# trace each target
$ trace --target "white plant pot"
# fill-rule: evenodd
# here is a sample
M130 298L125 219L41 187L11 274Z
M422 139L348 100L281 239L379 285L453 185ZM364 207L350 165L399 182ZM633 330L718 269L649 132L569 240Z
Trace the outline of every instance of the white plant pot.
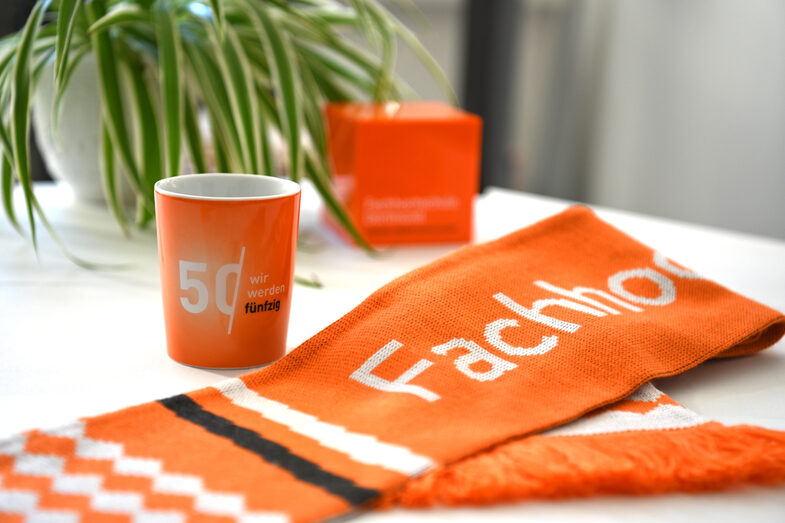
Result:
M43 70L34 94L32 104L32 118L36 141L46 166L54 178L67 182L71 187L77 200L98 203L105 201L100 170L101 101L98 84L95 56L88 52L75 69L63 96L59 126L59 140L55 139L53 128L53 105L55 94L52 60ZM133 202L133 193L126 183L121 189L123 201Z

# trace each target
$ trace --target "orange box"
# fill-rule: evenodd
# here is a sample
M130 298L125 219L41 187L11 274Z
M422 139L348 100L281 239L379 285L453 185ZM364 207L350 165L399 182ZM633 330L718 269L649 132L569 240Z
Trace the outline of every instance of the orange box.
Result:
M330 167L339 197L369 243L375 246L401 244L454 243L471 241L473 231L473 203L478 190L481 141L481 119L477 116L439 102L405 102L401 103L371 104L350 103L328 104L325 110ZM343 233L332 217L326 214L328 223Z

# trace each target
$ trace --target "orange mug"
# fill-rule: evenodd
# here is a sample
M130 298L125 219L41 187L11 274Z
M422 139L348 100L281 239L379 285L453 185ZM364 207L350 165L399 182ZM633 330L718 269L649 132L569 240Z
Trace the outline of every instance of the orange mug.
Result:
M252 367L272 362L285 355L299 217L300 187L296 182L268 176L240 174L195 174L162 179L155 184L155 197L161 281L168 354L172 359L190 366L226 369Z

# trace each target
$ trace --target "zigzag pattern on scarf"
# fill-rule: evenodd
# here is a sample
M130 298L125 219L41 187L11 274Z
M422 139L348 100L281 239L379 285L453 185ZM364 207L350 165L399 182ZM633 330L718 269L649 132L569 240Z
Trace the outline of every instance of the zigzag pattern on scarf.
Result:
M216 492L206 488L203 479L194 475L166 473L160 460L126 455L122 444L93 439L85 436L84 422L76 422L61 428L14 437L0 444L0 459L13 459L12 473L0 478L5 489L0 491L0 512L22 514L31 520L62 521L79 521L85 513L95 515L118 514L130 516L136 521L170 523L185 521L188 515L223 516L246 522L283 523L289 520L284 514L254 512L247 509L244 497L235 493ZM84 512L72 511L76 507ZM80 468L91 470L83 472Z

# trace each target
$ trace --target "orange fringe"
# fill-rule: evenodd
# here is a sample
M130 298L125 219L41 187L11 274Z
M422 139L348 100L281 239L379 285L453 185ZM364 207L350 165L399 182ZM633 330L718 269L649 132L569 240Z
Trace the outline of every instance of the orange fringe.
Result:
M785 433L752 426L726 426L712 422L688 428L680 429L572 436L532 436L515 441L440 469L436 469L407 483L400 491L386 494L374 505L381 508L396 505L413 508L441 505L483 505L532 499L556 499L617 494L653 494L671 492L718 491L743 483L772 484L785 481Z

